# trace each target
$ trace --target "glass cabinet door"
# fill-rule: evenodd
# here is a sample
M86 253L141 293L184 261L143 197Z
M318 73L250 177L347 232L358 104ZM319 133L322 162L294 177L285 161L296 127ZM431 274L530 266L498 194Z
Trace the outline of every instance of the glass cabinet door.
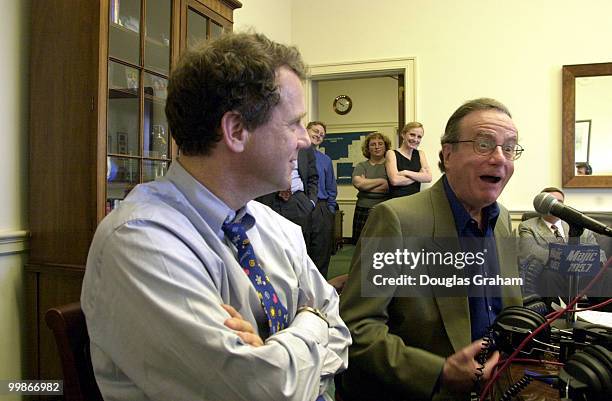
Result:
M188 48L193 46L200 42L218 37L225 31L231 31L231 24L215 13L194 0L187 0L186 21L185 37L183 39L183 46Z
M109 0L109 38L107 132L106 213L110 212L129 192L138 183L149 181L164 175L171 161L171 143L164 111L171 55L172 0Z
M187 46L191 47L207 38L208 26L208 18L201 14L189 6L187 13Z
M109 57L122 60L138 66L140 59L140 37L141 15L141 0L110 0L109 31Z
M137 183L153 180L165 174L176 151L172 147L172 142L164 112L167 88L172 59L177 57L180 52L198 42L216 37L232 29L232 12L241 4L235 0L212 1L196 0L108 0L109 23L108 44L108 82L106 150L106 213L112 210Z
M170 67L171 7L171 2L168 0L147 0L147 11L145 19L144 64L146 69L157 72L162 75L168 76Z

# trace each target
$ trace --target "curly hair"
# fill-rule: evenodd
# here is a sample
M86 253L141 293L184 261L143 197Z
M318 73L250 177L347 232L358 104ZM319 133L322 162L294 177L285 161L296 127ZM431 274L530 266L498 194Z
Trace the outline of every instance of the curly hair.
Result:
M473 112L483 110L496 110L507 115L508 117L513 118L507 107L497 100L490 98L479 98L468 101L462 105L452 114L447 123L444 134L441 138L441 145L448 143L453 143L460 140L459 126L462 119ZM440 150L438 166L441 172L445 172L445 170L442 150ZM452 145L456 148L456 143Z
M234 111L240 114L246 129L253 130L270 120L272 109L281 101L276 79L277 70L282 67L290 68L301 80L305 79L305 66L297 48L275 43L261 34L251 33L227 33L216 39L199 45L184 54L169 79L167 100L165 110L171 133L181 153L187 155L209 155L221 138L220 124L222 116L229 111Z
M368 134L362 144L362 153L368 160L372 156L369 150L369 146L370 142L374 139L380 139L384 141L385 147L385 152L391 148L391 142L389 138L385 135L379 132L373 132Z

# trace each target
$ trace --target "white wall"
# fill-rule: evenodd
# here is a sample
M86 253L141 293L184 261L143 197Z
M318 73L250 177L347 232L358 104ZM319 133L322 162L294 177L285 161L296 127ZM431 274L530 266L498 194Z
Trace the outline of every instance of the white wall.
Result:
M237 32L253 29L257 32L265 34L271 39L284 44L292 44L291 37L292 1L288 0L242 0L242 7L234 12L234 31Z
M300 49L308 64L320 64L416 56L417 111L416 119L422 122L429 137L423 145L432 165L437 159L439 143L428 139L441 135L449 115L465 100L485 96L497 98L510 108L519 131L520 141L527 151L516 163L515 173L500 200L512 210L532 210L532 199L544 186L561 186L561 65L612 61L609 44L612 40L612 1L602 0L585 2L566 0L518 0L510 2L499 0L437 0L380 0L374 3L368 0L339 1L335 0L293 1L291 39ZM612 211L612 189L567 189L566 202L585 210Z
M0 177L2 188L0 195L0 230L23 228L26 223L25 219L27 164L27 103L28 99L27 84L27 70L28 72L26 37L28 27L25 12L25 2L9 0L0 0L0 6L2 10L0 28L0 54L2 58L0 65L0 80L2 87L0 94L0 119L2 126L0 133Z
M0 0L1 13L0 21L0 80L2 87L0 93L0 120L2 124L0 135L0 206L0 379L21 379L24 365L22 355L24 319L23 266L25 262L23 251L25 247L24 236L27 225L26 217L27 153L28 49L28 29L29 1ZM17 400L21 397L3 396L3 400Z

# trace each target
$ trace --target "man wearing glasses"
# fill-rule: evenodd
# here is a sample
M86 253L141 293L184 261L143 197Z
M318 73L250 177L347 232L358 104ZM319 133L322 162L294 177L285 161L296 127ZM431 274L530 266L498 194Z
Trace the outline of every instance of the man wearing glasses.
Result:
M475 238L488 243L481 272L484 276L517 276L516 260L504 238L512 238L509 212L496 201L514 172L514 162L524 151L518 143L518 133L507 108L496 100L483 98L470 101L458 108L448 121L441 143L439 167L444 174L431 188L409 197L393 199L376 206L366 224L352 262L348 281L341 297L341 314L352 334L353 344L349 349L349 369L339 381L338 387L344 400L460 399L468 397L481 368L481 381L486 380L500 355L493 353L483 366L475 360L483 345L481 339L500 311L505 307L522 303L518 286L500 286L496 292L487 287L468 286L462 296L448 296L433 286L426 286L420 296L404 297L397 286L390 289L391 296L362 296L362 274L366 277L371 266L362 254L361 249L381 249L398 237L404 241L419 237L429 247L443 251L467 250Z

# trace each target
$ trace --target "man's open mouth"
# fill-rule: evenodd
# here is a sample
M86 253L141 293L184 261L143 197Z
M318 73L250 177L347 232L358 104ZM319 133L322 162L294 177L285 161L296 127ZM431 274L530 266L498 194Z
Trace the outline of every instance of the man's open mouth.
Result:
M497 176L487 175L483 175L479 177L481 178L480 179L487 182L495 184L501 181L501 177Z

